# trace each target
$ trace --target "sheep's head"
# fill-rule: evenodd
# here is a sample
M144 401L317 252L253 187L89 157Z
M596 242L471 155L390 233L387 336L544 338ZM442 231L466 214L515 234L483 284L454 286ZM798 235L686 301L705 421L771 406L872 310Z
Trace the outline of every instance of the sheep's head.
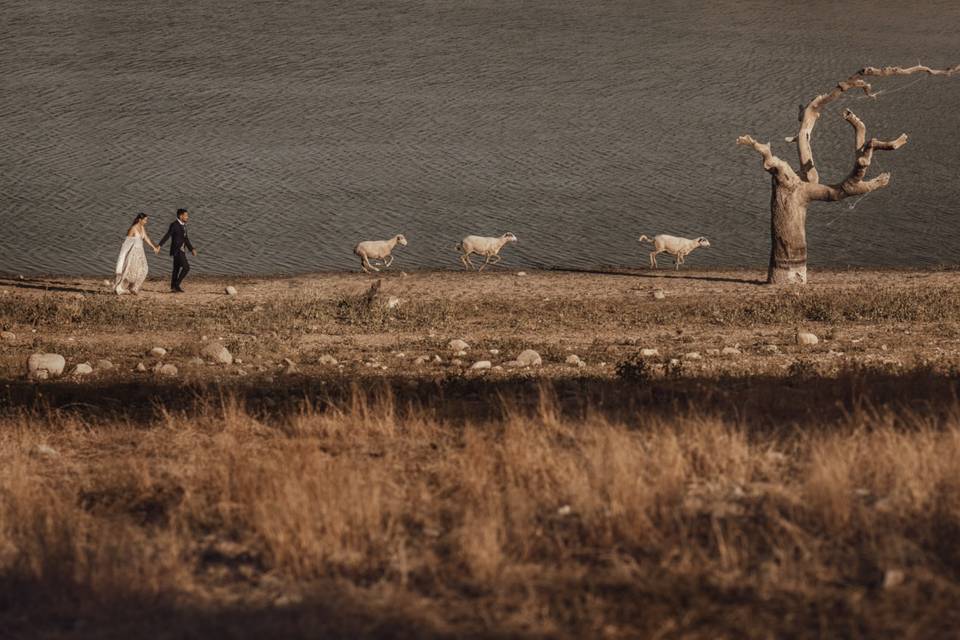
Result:
M517 242L518 240L516 236L512 233L510 232L506 232L508 233L503 234L502 239L503 239L507 242Z
M699 237L696 241L698 246L701 247L709 247L711 246L709 240L705 237Z
M401 246L407 246L408 243L407 240L403 234L397 234L396 239L397 243Z

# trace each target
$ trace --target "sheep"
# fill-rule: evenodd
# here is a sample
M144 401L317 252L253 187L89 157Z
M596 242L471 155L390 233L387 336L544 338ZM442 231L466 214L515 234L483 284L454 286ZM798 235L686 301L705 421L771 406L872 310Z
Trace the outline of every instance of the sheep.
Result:
M408 244L406 239L403 234L399 234L389 240L381 241L364 241L357 244L353 250L354 254L361 258L361 266L364 272L370 273L370 269L379 272L380 270L369 262L370 259L382 260L384 268L388 267L393 263L392 251L397 245L404 246Z
M499 237L466 236L455 248L462 253L460 260L466 269L470 270L474 265L468 256L475 254L486 257L484 264L479 267L479 271L489 264L492 257L497 259L493 264L497 264L501 259L499 252L507 243L519 241L513 233L508 232Z
M657 269L656 254L663 252L667 252L675 257L675 267L678 271L680 265L684 263L685 257L698 247L708 247L711 245L706 237L699 237L695 239L690 239L660 234L651 239L643 234L637 241L641 243L645 241L651 242L654 246L654 250L650 254L650 262L651 268Z

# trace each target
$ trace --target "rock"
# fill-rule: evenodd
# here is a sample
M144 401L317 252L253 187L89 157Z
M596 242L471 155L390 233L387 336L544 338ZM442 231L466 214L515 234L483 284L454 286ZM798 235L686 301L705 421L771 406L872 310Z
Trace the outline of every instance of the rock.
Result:
M436 363L440 363L442 362L442 358L438 355L434 355L432 358L432 362Z
M237 295L238 292L236 288L232 286L227 286L225 289L225 293L229 296L233 296Z
M421 365L425 364L430 361L430 357L425 355L423 355L418 357L414 360L414 364L417 365Z
M212 360L217 363L221 364L228 365L233 363L233 356L225 346L218 342L212 342L206 345L205 345L201 353L204 357Z
M456 352L465 351L469 348L469 344L461 339L452 339L448 344L448 348L452 351Z
M135 367L135 371L140 372L145 372L148 370L143 362L141 362Z
M659 356L659 351L655 348L641 348L640 353L641 357L654 357Z
M500 353L499 349L493 348L495 349L490 349L489 352L490 354L495 356L499 354Z
M74 370L72 371L72 375L76 376L80 376L87 375L93 373L93 368L90 364L85 362L86 363L81 363L75 366Z
M102 281L102 285L106 287L112 287L112 283L113 284L110 280L105 279Z
M247 373L244 369L240 368L239 367L236 371L236 375L241 376L245 376L248 374Z
M338 360L332 356L328 354L323 354L318 360L319 364L323 365L334 366L338 364Z
M105 359L101 359L96 361L96 369L101 370L109 370L115 368L112 362Z
M808 332L798 331L796 334L796 340L797 344L802 345L814 345L818 344L819 340L817 336L812 333Z
M706 354L709 356L719 356L721 352L720 351L720 350L715 348L711 348L706 350Z
M721 354L725 356L736 356L741 355L740 350L734 347L725 347L721 350Z
M239 365L243 363L243 361L241 358L237 357L235 358L234 359L234 363Z
M201 366L205 365L205 361L202 358L195 356L188 361L188 365L189 364L193 366Z
M661 289L655 289L652 293L652 297L655 299L660 300L665 299L665 292Z
M523 277L527 276L527 273L524 271L519 271L515 274L519 277Z
M167 350L161 347L153 347L148 353L151 357L160 358L164 357L167 353Z
M164 364L158 369L158 374L170 377L174 377L178 375L178 370L176 366L172 364Z
M461 350L456 352L453 354L455 357L464 357L468 354L465 350Z
M497 371L501 371L503 370L503 366L499 365L497 365L492 367L492 370Z
M385 305L387 309L394 309L400 306L401 300L397 297L393 296L389 297Z
M571 354L565 359L565 363L569 365L580 367L586 366L586 364L579 356L575 354Z
M520 366L542 366L542 359L539 353L532 349L528 349L523 351L517 356L516 361Z
M30 452L31 454L51 458L58 458L60 455L58 451L49 445L41 443L31 447Z
M284 358L282 361L283 372L285 375L289 375L297 373L297 369L296 365L292 360L288 358Z
M765 353L772 354L779 353L779 347L774 344L768 344L761 346L760 350Z
M683 355L683 360L698 360L702 359L701 353L693 351L695 352L689 352Z
M901 585L905 579L905 575L903 571L898 569L889 569L884 572L883 589L891 589Z
M460 359L452 359L451 361L451 365L459 367L464 365L462 364L464 364L462 360Z
M62 375L65 365L65 359L60 354L38 354L30 355L27 365L29 377L36 379L44 379L53 378Z
M470 370L483 370L492 368L492 363L488 360L482 360L474 363L470 366Z
M521 364L516 360L512 360L504 363L504 367L505 366L509 368L516 368L521 366Z
M5 342L12 342L16 340L16 336L13 332L7 331L2 331L0 334L0 340L3 340Z

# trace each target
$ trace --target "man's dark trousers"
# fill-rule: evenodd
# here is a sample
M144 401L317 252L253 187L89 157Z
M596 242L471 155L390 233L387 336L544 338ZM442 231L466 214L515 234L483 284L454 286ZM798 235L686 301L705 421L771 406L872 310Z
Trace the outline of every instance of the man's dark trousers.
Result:
M189 272L190 268L187 258L186 253L182 251L178 251L173 258L173 266L171 282L171 289L174 290L180 289L180 286L183 280Z

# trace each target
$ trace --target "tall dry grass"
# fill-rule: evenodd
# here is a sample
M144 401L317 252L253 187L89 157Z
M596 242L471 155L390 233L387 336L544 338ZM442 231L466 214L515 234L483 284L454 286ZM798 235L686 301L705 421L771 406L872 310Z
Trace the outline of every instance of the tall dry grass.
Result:
M960 628L960 404L935 423L895 410L853 413L841 422L811 431L752 431L746 423L690 411L671 419L649 416L628 424L590 411L576 420L562 415L548 388L534 411L505 407L500 418L451 423L425 411L399 411L395 395L360 396L321 411L305 407L285 415L251 414L234 399L210 397L202 412L164 413L150 425L86 420L65 412L4 417L0 430L0 636L73 634L107 637L230 629L231 637L251 637L267 629L291 637L465 636L642 637L941 637Z

